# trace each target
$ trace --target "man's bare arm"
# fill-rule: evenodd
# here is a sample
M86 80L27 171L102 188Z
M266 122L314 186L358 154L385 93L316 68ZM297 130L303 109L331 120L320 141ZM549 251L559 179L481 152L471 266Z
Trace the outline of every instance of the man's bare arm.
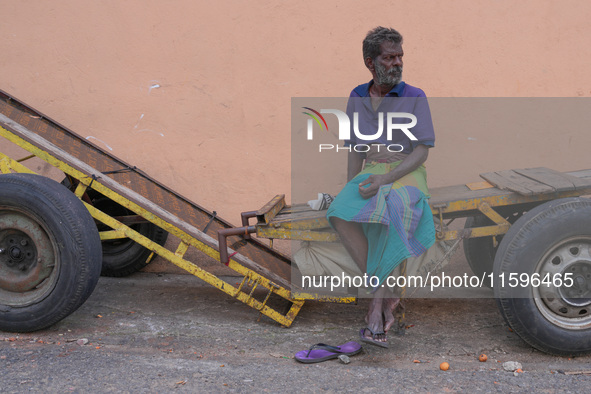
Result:
M376 194L381 186L387 184L394 182L415 170L427 160L429 148L426 146L421 144L414 148L414 150L393 170L386 174L375 174L371 175L363 182L359 184L359 192L363 198L369 198Z
M400 165L399 165L389 173L387 174L388 178L385 184L392 183L410 173L415 170L426 161L428 157L429 149L426 145L421 144L414 148L413 152L404 159Z

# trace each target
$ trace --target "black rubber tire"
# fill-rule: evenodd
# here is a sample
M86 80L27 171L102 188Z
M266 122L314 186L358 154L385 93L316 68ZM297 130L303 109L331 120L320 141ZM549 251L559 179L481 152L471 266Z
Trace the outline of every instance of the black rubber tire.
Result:
M0 330L12 332L31 332L49 327L72 313L90 296L99 279L101 267L101 242L92 217L82 202L62 185L48 178L32 174L0 174L0 271Z
M563 295L580 286L585 289L591 281L591 200L582 198L569 198L551 201L534 208L518 219L505 235L499 246L494 263L494 293L501 313L511 328L526 342L537 349L553 355L574 356L591 352L591 290L584 290L582 298L574 299ZM583 270L583 284L568 288L549 286L510 286L508 278L512 272L518 276L524 274L524 278L531 280L536 272L543 278L547 272L552 279L557 273L560 279L566 279L565 273L579 272ZM501 275L504 275L504 286L501 286ZM572 305L575 300L578 306Z
M479 277L484 277L484 285L492 289L492 284L489 275L493 272L494 260L499 244L503 237L503 235L496 236L497 242L497 247L492 237L487 237L467 238L463 240L463 248L466 259L473 273ZM494 225L494 222L483 215L466 218L464 229L488 226ZM512 224L521 216L521 213L512 213L505 218Z
M109 277L122 277L130 275L140 270L152 261L151 255L153 256L151 251L129 238L121 238L123 239L108 240L102 241L103 255L101 275ZM97 192L89 188L87 193L94 207L111 216L119 216L132 215L135 214L119 204ZM134 224L129 227L162 246L166 243L168 236L167 232L154 224L149 222ZM111 230L106 226L97 222L97 228L101 231ZM61 183L72 190L73 188L67 177Z
M151 262L151 257L152 252L148 249L129 238L121 238L123 239L107 240L102 242L103 248L103 258L101 275L112 277L120 277L127 276L138 271ZM130 227L144 236L160 245L164 245L168 237L168 233L154 224L149 222L131 225ZM101 197L95 198L91 198L95 207L100 210L112 216L133 214L124 207L109 199L97 193L93 193Z

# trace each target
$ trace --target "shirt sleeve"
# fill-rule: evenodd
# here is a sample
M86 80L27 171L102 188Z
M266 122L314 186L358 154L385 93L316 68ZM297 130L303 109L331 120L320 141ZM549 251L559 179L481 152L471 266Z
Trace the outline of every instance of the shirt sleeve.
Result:
M432 119L427 97L423 94L421 97L417 97L415 103L413 112L417 118L417 125L412 128L412 133L418 139L415 141L410 141L413 148L421 144L430 147L435 147L435 137Z

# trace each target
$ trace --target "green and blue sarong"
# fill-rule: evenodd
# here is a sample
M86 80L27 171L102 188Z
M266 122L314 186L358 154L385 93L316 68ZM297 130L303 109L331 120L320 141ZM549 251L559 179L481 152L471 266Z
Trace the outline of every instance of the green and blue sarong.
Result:
M371 276L377 276L381 285L397 266L407 258L420 256L435 243L435 229L432 215L428 202L429 195L426 180L426 168L422 166L392 184L383 185L371 199L364 199L359 193L359 184L373 174L384 174L389 172L402 162L398 161L391 163L382 163L372 162L343 188L329 207L326 218L336 217L347 221L361 223L368 241L367 274Z

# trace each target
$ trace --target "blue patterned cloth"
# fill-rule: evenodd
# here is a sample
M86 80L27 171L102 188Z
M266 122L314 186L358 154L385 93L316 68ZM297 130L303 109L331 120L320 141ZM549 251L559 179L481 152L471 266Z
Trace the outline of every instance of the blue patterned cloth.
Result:
M426 167L421 167L392 184L382 186L376 195L369 199L363 199L358 191L359 185L372 174L383 174L395 168L400 162L393 163L375 163L369 165L343 188L328 209L327 218L337 217L344 220L361 223L368 242L367 275L378 277L380 285L401 262L410 257L419 256L435 243L435 229L432 215L428 202L429 196L426 181Z

